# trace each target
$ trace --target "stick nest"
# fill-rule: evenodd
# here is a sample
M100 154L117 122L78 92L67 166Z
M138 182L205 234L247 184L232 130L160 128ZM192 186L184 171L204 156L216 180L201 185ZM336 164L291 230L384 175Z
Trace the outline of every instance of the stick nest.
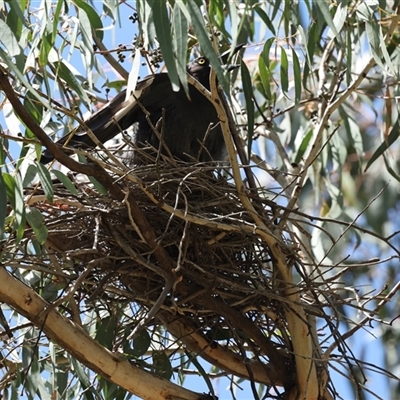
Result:
M33 230L27 229L25 235L27 241L35 245L36 255L25 256L25 263L52 281L62 293L72 293L76 312L91 309L98 312L100 305L113 315L128 305L129 313L124 312L117 330L115 348L127 338L132 338L147 326L164 325L190 349L194 341L185 341L183 328L200 335L212 344L221 341L237 349L241 358L245 359L249 350L261 361L272 362L276 368L267 379L253 375L254 381L289 386L293 369L291 339L287 330L286 313L291 304L282 294L284 285L267 244L259 237L252 217L241 202L231 178L221 166L164 164L160 159L158 165L129 167L99 162L126 196L118 200L86 179L82 181L74 177L75 194L62 183L54 183L54 198L52 203L45 199L44 190L38 185L27 192L28 204L41 212L48 234L46 242L39 247ZM284 212L262 189L248 193L257 214L274 237L281 253L302 283L293 288L297 291L310 291L301 262L299 247L292 240L293 234L277 216ZM151 232L141 232L136 223L137 217L127 200L128 194L148 222ZM157 248L164 249L165 263L154 255ZM148 245L149 235L155 238L155 248ZM320 308L307 309L316 315L321 313ZM177 327L174 323L178 320L184 324ZM57 297L48 300L59 301L60 291ZM252 340L245 339L251 334Z
M210 167L186 165L159 169L138 166L131 173L140 184L118 177L120 185L125 192L129 191L151 226L157 239L157 245L163 247L173 264L171 275L175 284L182 281L191 288L192 298L184 302L185 310L191 309L194 313L201 312L201 307L196 302L196 292L205 291L220 296L228 304L240 304L240 308L259 308L266 307L275 309L276 296L268 296L279 289L269 248L255 233L252 219L243 207L229 178L212 172ZM153 305L165 285L165 275L161 270L152 251L135 228L135 217L126 202L117 201L95 190L89 182L74 182L79 194L75 197L60 183L54 186L54 205L47 202L33 204L45 215L45 224L49 230L46 246L48 253L54 257L64 273L80 275L90 267L91 271L80 289L92 299L107 296L113 298L116 292L126 291L129 300L134 299L149 308ZM265 223L280 239L281 250L287 254L288 261L297 259L298 249L285 239L285 232L274 221L274 210L269 206L273 203L258 193L253 199ZM173 290L165 304L173 305ZM36 187L33 199L42 194ZM182 302L173 306L184 306Z

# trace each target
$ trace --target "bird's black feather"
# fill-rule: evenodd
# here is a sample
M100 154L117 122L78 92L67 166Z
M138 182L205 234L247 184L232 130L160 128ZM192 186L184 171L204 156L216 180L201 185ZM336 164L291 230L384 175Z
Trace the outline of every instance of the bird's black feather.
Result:
M162 135L163 144L175 158L188 161L196 160L203 161L222 161L225 157L225 145L217 114L214 107L194 86L189 84L189 97L182 88L178 91L173 91L167 72L149 76L138 82L134 94L126 99L126 91L122 91L109 103L84 122L102 144L136 123L137 128L133 138L134 143L138 148L150 145L157 149L159 148L159 138L149 124L146 118L146 109L153 126L162 118L159 130ZM187 72L209 90L210 65L206 57L199 57L187 65ZM69 135L64 136L57 143L63 146L68 140L68 147L79 148L94 148L95 144L86 132L77 130L69 141ZM50 151L44 150L40 161L45 164L53 160L53 156ZM138 154L134 153L134 163L141 163Z

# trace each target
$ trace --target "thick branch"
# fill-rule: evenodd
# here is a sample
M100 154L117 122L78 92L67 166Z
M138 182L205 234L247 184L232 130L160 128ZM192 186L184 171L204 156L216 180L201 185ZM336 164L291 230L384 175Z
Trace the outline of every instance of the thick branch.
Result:
M211 364L231 374L247 379L253 379L257 382L270 385L284 386L289 377L281 371L272 363L264 364L255 360L248 360L247 365L243 357L221 346L215 342L211 342L202 335L184 318L180 316L175 316L170 313L163 312L158 315L158 317L172 334L186 345L189 350L194 352ZM250 369L252 376L249 376Z
M35 135L40 141L44 145L48 148L58 161L73 171L94 177L107 189L112 197L119 201L126 200L129 204L130 211L135 217L135 221L140 231L141 235L154 253L161 267L167 272L171 272L174 267L165 249L158 245L157 240L153 229L134 200L131 194L127 196L108 174L104 169L95 164L82 164L72 159L63 151L61 146L55 144L29 114L20 102L16 94L9 83L7 75L0 65L0 88L5 92L6 96L12 105L16 113L23 122Z
M0 301L9 305L32 322L39 328L52 340L66 350L78 360L95 372L101 375L108 380L122 387L132 393L144 399L155 400L164 400L168 398L178 398L182 400L198 400L210 398L207 396L190 391L134 366L128 361L114 354L92 339L82 328L65 317L52 308L33 290L12 276L4 267L0 267L0 279L2 283L0 287Z

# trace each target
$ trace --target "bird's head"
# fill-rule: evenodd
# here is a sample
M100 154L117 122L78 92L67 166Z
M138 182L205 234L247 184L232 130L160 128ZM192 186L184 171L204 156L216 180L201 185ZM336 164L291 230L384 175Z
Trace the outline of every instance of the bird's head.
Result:
M210 90L209 78L210 76L210 64L208 58L201 56L190 62L187 66L187 72L209 90Z
M204 56L200 56L192 61L187 65L187 72L194 78L202 84L206 89L210 90L209 77L210 79L210 63L208 59ZM235 47L233 51L229 50L225 52L220 56L223 66L226 71L232 71L240 66L236 64L227 64L229 55L234 55L244 47L244 44L240 44Z

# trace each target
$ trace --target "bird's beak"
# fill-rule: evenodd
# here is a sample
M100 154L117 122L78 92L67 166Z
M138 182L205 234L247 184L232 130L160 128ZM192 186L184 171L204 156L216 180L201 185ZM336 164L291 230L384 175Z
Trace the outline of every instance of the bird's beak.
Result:
M228 72L230 72L240 67L240 65L238 64L227 64L229 65L225 65L221 67Z
M245 45L246 44L239 44L233 49L228 50L221 54L220 58L222 63L223 64L227 64L229 58L230 58L241 50ZM229 57L230 55L231 57Z

